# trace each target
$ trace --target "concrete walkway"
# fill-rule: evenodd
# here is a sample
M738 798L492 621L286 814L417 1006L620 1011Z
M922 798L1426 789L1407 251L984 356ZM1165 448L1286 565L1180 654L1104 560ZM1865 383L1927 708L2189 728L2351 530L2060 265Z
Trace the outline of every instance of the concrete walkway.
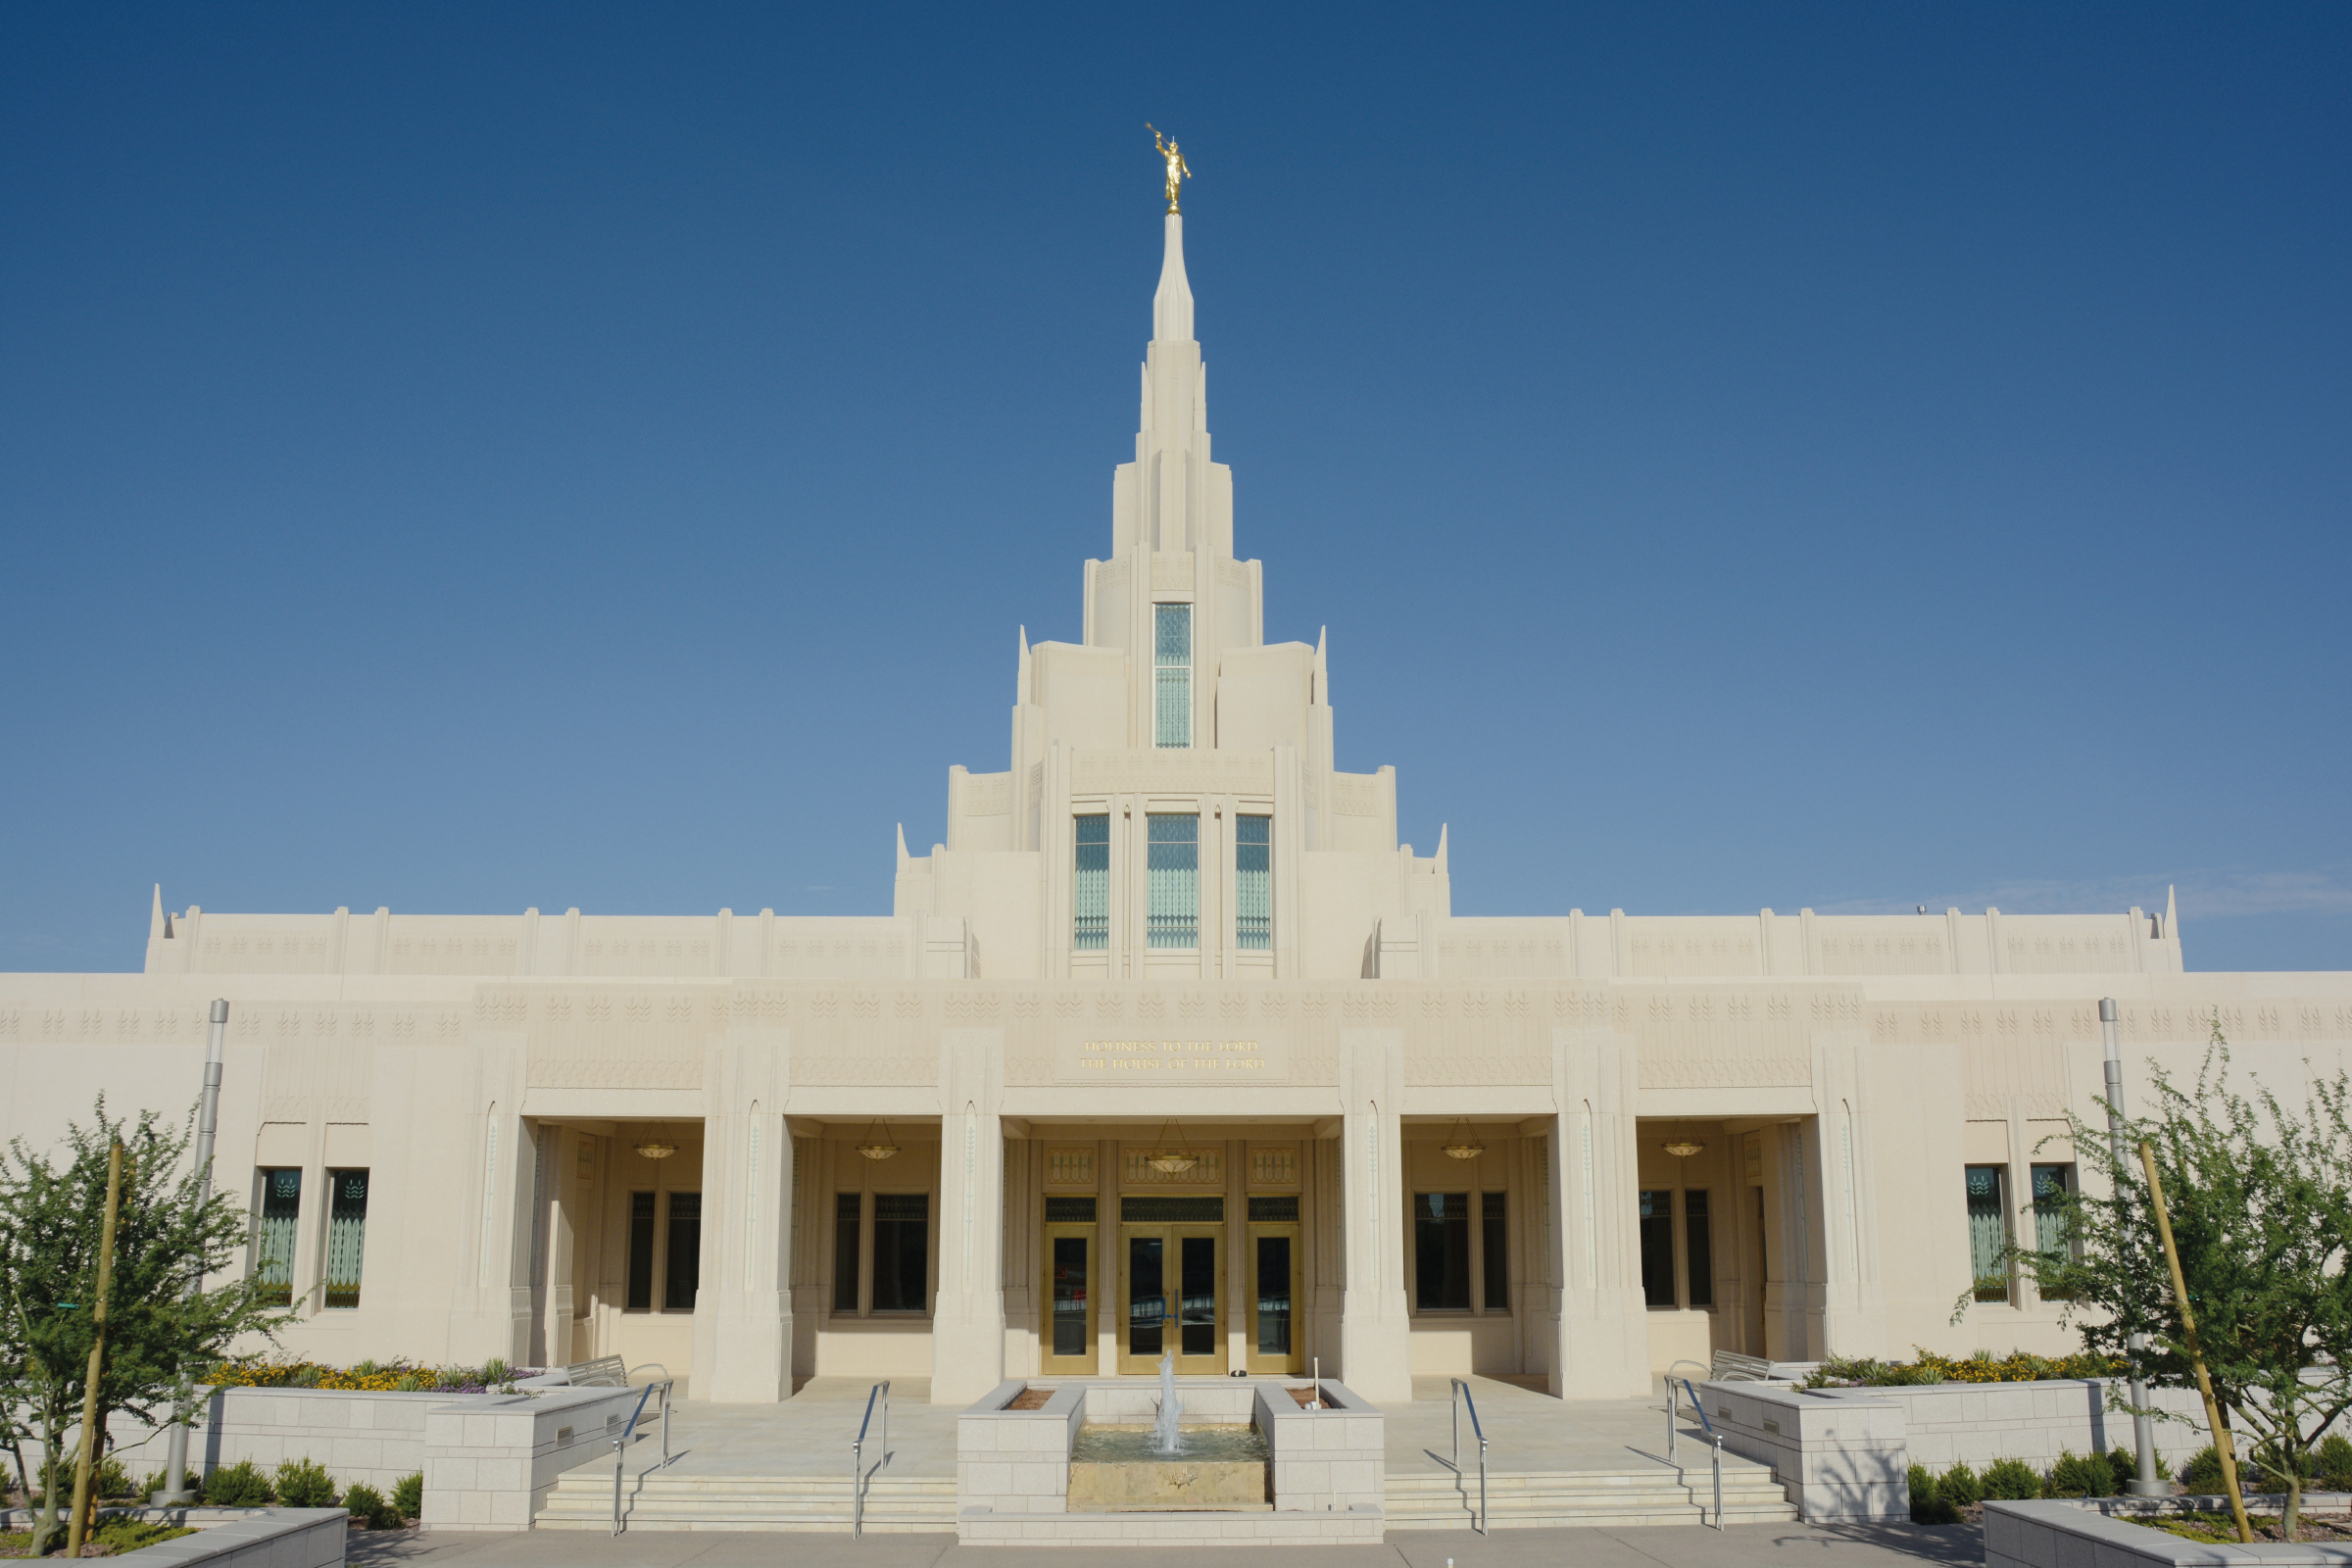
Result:
M433 1562L475 1568L581 1563L601 1568L749 1568L789 1561L796 1568L1002 1568L1018 1561L1077 1567L1114 1561L1118 1568L1744 1568L1758 1564L1807 1568L1972 1568L1983 1561L1982 1534L1976 1527L1740 1525L1724 1533L1694 1526L1509 1531L1483 1538L1463 1530L1396 1533L1381 1546L1254 1549L1049 1548L1036 1550L957 1545L952 1536L849 1536L644 1532L619 1538L540 1532L502 1534L353 1533L348 1561L369 1568Z

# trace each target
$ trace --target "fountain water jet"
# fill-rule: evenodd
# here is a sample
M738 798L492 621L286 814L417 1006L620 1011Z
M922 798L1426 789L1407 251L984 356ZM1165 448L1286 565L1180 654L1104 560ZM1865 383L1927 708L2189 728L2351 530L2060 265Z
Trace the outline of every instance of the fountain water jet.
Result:
M1164 1354L1158 1365L1161 1385L1161 1398L1153 1430L1153 1449L1158 1452L1172 1455L1181 1451L1181 1440L1178 1427L1181 1408L1175 1386L1175 1376L1172 1354Z

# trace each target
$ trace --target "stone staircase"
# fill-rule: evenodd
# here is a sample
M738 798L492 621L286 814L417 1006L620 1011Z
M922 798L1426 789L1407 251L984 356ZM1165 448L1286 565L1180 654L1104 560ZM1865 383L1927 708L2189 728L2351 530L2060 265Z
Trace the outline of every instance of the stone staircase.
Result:
M847 1533L851 1527L847 1461L837 1476L767 1476L690 1474L654 1470L624 1483L621 1510L625 1529L639 1531L702 1530ZM868 1482L862 1527L869 1533L953 1533L957 1526L955 1478L880 1476ZM533 1524L536 1529L610 1531L612 1505L612 1473L582 1468L561 1475Z
M1606 1470L1489 1473L1487 1492L1490 1529L1712 1523L1712 1469L1698 1466L1681 1472L1660 1463ZM1474 1468L1460 1480L1446 1472L1400 1473L1392 1467L1385 1482L1386 1523L1388 1530L1467 1528L1477 1520L1478 1479ZM1745 1462L1724 1470L1724 1505L1728 1524L1794 1521L1797 1513L1767 1468Z
M759 1531L847 1533L850 1527L848 1477L687 1474L657 1470L631 1478L623 1488L623 1526L636 1531ZM1711 1471L1704 1466L1679 1472L1664 1465L1635 1463L1618 1469L1548 1472L1489 1472L1490 1529L1705 1523L1712 1503ZM1467 1528L1476 1522L1477 1473L1459 1481L1445 1471L1406 1473L1391 1470L1385 1488L1386 1530ZM874 1533L954 1533L958 1525L955 1478L882 1476L870 1480L863 1528ZM560 1477L533 1525L540 1530L610 1531L612 1494L611 1470L585 1466ZM1725 1510L1729 1524L1791 1522L1797 1514L1766 1468L1744 1462L1725 1465Z

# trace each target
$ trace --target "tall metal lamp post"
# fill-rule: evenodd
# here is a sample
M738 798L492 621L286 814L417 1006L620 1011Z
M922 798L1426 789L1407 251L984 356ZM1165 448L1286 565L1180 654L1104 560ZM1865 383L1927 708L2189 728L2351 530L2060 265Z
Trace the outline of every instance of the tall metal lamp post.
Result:
M2128 1392L2135 1412L2132 1418L2137 1477L2127 1486L2131 1495L2169 1495L2170 1484L2158 1479L2151 1417L2144 1413L2148 1404L2146 1387L2137 1362L2146 1343L2144 1335L2134 1334L2128 1341L2133 1364ZM2114 998L2104 998L2098 1004L2104 1044L2104 1078L2113 1167L2120 1173L2125 1167L2126 1137L2124 1125L2125 1102L2119 1034L2119 1005Z
M209 1200L222 1071L224 1033L229 1008L225 999L215 999L211 1004L209 1043L199 1108L193 1158L197 1180L196 1200L200 1209ZM187 1412L170 1428L164 1485L149 1500L156 1505L181 1505L195 1501L195 1494L186 1488L189 1420L194 1412ZM201 1294L204 1282L201 1272L190 1282L190 1296Z

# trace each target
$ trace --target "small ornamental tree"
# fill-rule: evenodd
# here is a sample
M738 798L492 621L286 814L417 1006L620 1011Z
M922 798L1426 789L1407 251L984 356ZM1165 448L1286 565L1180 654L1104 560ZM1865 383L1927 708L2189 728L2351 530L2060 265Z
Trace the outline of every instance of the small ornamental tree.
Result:
M227 1268L244 1246L248 1217L225 1194L196 1202L196 1174L187 1162L192 1128L165 1129L154 1112L141 1112L135 1126L109 1117L101 1095L91 1128L69 1123L60 1158L34 1152L21 1137L0 1152L0 1374L14 1375L24 1402L24 1427L70 1475L74 1449L67 1434L79 1425L93 1335L92 1309L111 1140L121 1138L125 1148L104 1355L93 1428L103 1447L110 1414L123 1410L158 1425L185 1413L194 1374L221 1359L237 1338L256 1331L268 1337L284 1318L262 1300L258 1281L242 1280L193 1293L193 1282ZM70 1487L46 1486L32 1536L36 1555L62 1535L61 1503Z
M2058 1200L2063 1244L2048 1252L2012 1246L2008 1253L2065 1312L2091 1351L2129 1359L2132 1335L2147 1336L2137 1370L2151 1386L2195 1389L2195 1379L2136 1148L2151 1146L2215 1396L2236 1441L2240 1470L2284 1494L2282 1534L2294 1541L2303 1488L2316 1474L2320 1437L2352 1400L2352 1080L2315 1078L2301 1112L2291 1111L2259 1083L2249 1097L2228 1084L2230 1055L2218 1023L2193 1086L2183 1090L2159 1068L2151 1069L2150 1115L2126 1123L2124 1163L2117 1165L2105 1127L2069 1113L2077 1160L2105 1173L2107 1194L2068 1193Z

